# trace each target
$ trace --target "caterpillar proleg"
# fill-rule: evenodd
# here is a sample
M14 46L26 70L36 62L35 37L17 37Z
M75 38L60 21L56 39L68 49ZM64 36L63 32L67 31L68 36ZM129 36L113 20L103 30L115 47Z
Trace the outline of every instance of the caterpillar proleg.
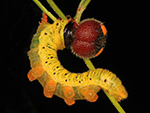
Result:
M59 50L63 50L66 46L66 42L70 44L71 41L67 42L66 36L67 38L73 35L75 31L77 25L75 21L73 19L63 20L57 19L53 24L49 24L47 21L47 17L48 16L44 15L42 21L39 26L36 33L33 38L31 43L30 50L28 53L29 59L30 59L31 67L32 68L27 75L30 81L36 80L36 79L40 82L43 87L44 91L44 95L49 98L52 98L53 95L57 95L58 97L63 98L67 105L72 105L76 102L74 100L85 99L91 102L95 102L97 100L98 96L96 93L101 89L108 91L110 95L111 95L118 101L127 98L127 93L119 78L117 78L115 74L105 69L100 68L82 73L74 73L70 72L63 67L59 61L57 55L57 51ZM72 29L67 25L71 23L72 23ZM70 39L73 40L75 39Z

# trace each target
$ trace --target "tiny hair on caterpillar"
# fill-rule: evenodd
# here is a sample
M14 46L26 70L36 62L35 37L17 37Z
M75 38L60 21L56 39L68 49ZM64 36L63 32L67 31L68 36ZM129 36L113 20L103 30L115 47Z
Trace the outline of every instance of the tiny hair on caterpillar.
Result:
M33 37L31 42L30 49L28 52L29 60L30 60L31 70L29 71L27 76L30 81L38 80L43 87L44 91L44 95L48 98L52 98L53 95L56 95L61 98L65 101L67 105L73 105L75 102L75 100L82 100L84 99L94 103L98 98L97 92L99 92L101 88L106 91L111 95L118 101L125 99L128 95L126 90L122 84L121 79L117 78L115 74L106 69L99 68L94 70L90 70L86 72L80 73L73 73L69 71L63 67L58 59L57 52L58 50L62 50L65 48L70 48L75 55L80 58L85 58L87 59L97 57L103 50L106 44L107 34L107 30L104 24L100 21L93 19L86 19L80 22L77 22L76 19L69 18L65 19L59 19L55 20L53 24L48 23L46 12L45 14L44 12L42 20L38 28L36 33Z

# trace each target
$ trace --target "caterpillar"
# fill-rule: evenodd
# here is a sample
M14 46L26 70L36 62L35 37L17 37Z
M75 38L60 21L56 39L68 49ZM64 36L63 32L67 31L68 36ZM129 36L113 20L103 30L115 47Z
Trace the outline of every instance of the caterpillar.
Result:
M57 95L58 97L63 98L67 105L72 105L76 102L74 101L77 100L85 99L91 102L95 102L98 98L97 92L101 89L105 90L111 95L118 101L120 101L123 99L127 98L127 93L120 79L116 77L116 75L106 69L99 68L94 70L92 70L82 73L74 73L70 72L62 66L58 59L57 54L57 50L62 50L66 47L72 45L73 41L76 40L81 40L79 39L74 39L77 37L71 38L75 35L76 28L79 28L80 23L78 26L74 19L59 20L61 19L56 20L53 24L48 23L46 13L43 17L42 21L39 26L36 33L33 37L28 54L30 60L31 68L27 76L30 81L36 80L37 79L43 87L44 91L44 95L49 98L52 98L53 95ZM106 34L106 28L101 31L103 31L103 35ZM100 48L100 51L98 54L102 51Z

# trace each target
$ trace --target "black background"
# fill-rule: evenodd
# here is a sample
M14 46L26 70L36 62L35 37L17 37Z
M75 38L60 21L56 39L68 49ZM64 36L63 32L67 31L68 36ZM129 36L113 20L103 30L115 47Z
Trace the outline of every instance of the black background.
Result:
M70 113L75 112L94 112L108 113L110 112L117 113L117 111L102 90L98 93L99 99L95 103L91 103L84 100L80 101L76 101L74 105L69 107L65 104L63 100L55 96L51 99L46 98L43 94L43 90L42 86L36 81L30 83L26 76L30 68L30 62L28 59L27 52L29 48L31 40L38 26L41 19L42 13L41 11L32 0L6 0L1 3L1 17L0 34L1 42L0 46L1 52L1 83L0 106L2 107L1 111L5 113L35 113L66 112ZM116 2L108 0L104 0L100 1L92 0L83 14L82 19L89 18L94 18L104 22L107 28L108 32L108 36L107 45L103 53L99 56L91 60L96 68L104 68L108 69L116 74L122 81L128 92L129 96L127 99L123 100L120 104L126 112L135 112L141 109L142 105L140 105L139 99L137 96L139 92L139 83L137 80L139 72L137 73L140 61L138 57L140 52L139 53L141 47L138 41L141 41L140 38L136 38L136 34L140 33L140 27L137 31L138 24L134 21L136 17L138 12L134 4L129 3L128 1L124 2ZM72 54L70 50L65 49L62 51L58 51L58 55L61 62L63 66L67 69L72 72L83 72L88 70L82 59L77 58L76 56ZM78 5L81 0L54 0L59 7L66 15L74 16ZM42 1L43 5L57 17L58 17L45 1ZM52 19L48 21L52 24Z

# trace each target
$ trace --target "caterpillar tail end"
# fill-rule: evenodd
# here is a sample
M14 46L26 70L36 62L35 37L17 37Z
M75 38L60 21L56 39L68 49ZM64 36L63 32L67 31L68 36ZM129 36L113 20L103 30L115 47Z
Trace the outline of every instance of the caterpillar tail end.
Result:
M119 88L120 90L118 92L118 96L119 94L118 98L115 99L118 101L118 102L122 100L127 98L128 96L128 95L127 91L126 91L124 86L122 84Z
M41 66L37 66L33 68L29 71L29 72L27 76L30 82L31 80L31 82L37 79L42 76L42 75L44 71L43 67Z
M109 91L110 95L111 95L119 102L122 100L126 99L128 96L128 95L127 91L126 91L124 86L122 85L120 85L115 91L114 89L111 91Z

